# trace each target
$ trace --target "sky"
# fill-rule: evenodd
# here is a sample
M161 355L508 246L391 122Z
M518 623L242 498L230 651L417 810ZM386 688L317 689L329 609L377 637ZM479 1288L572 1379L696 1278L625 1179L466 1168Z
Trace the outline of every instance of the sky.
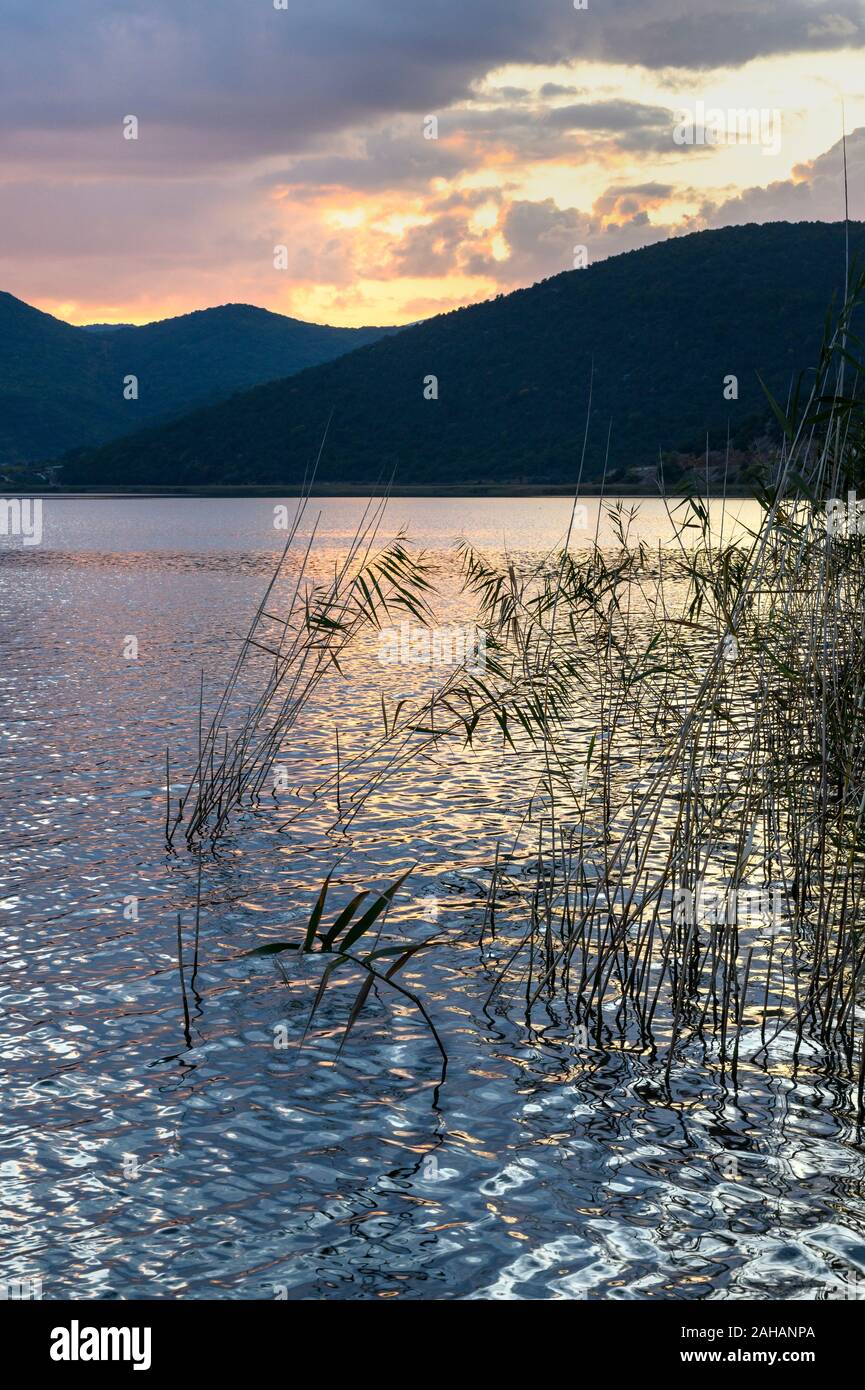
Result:
M222 303L251 303L302 319L347 326L406 323L514 289L580 265L703 228L776 220L838 220L844 216L841 133L846 127L850 215L865 219L865 0L577 0L466 0L145 0L125 5L104 0L3 0L0 30L0 287L69 322L146 322Z

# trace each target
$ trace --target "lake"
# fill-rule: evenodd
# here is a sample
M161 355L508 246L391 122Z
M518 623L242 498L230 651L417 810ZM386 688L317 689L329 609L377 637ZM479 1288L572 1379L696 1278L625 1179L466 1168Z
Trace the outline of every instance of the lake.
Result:
M834 1297L865 1274L865 1164L831 1072L803 1057L795 1070L743 1062L735 1094L691 1061L682 1062L671 1097L652 1084L652 1059L630 1050L575 1055L560 1026L530 1029L511 995L489 1002L490 966L480 937L491 862L514 808L531 789L531 768L492 741L424 761L378 791L345 834L310 795L304 816L293 821L276 796L239 820L203 871L198 971L189 980L187 1031L178 976L177 912L189 953L197 865L182 843L165 852L165 745L177 780L193 765L202 667L209 700L228 672L285 536L273 526L278 499L71 499L45 497L41 545L0 538L0 558L3 1074L0 1083L0 1280L41 1279L44 1298L421 1299L808 1299ZM387 921L410 942L435 931L449 944L414 960L404 978L426 1003L449 1052L446 1080L428 1031L408 1000L374 996L336 1056L357 981L336 985L302 1049L298 1046L321 973L313 960L294 960L281 976L272 959L243 954L306 923L322 879L381 886L417 864ZM448 623L468 616L453 542L461 535L491 555L536 559L555 551L566 533L571 504L563 498L393 499L383 534L405 530L434 564ZM382 672L371 636L343 673L319 687L292 739L291 759L310 789L331 761L336 728L348 750L361 745L378 716L379 684L412 694L424 672ZM349 542L364 504L357 499L328 499L308 506L318 523L313 562L324 573ZM673 541L662 504L642 499L630 529L653 549ZM572 546L614 543L616 526L592 499L572 533ZM726 538L758 522L755 503L711 504Z

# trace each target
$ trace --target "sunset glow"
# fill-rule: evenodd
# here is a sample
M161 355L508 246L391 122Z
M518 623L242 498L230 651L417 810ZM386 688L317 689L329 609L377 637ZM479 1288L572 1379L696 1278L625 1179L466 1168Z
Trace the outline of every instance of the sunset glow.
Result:
M851 168L865 168L865 101L862 30L853 12L797 2L758 36L735 38L736 18L704 2L706 31L717 35L710 51L689 47L671 4L644 5L645 27L599 32L593 14L542 2L531 20L483 4L444 34L445 4L426 22L399 21L387 72L366 48L376 15L345 20L342 4L324 5L316 17L298 10L247 12L231 1L212 7L202 32L160 2L146 7L149 48L130 66L122 26L99 23L99 4L75 35L65 34L60 81L44 65L50 35L40 34L41 63L32 71L3 59L5 119L0 162L5 212L0 253L1 282L10 292L74 324L96 321L140 323L238 299L290 315L340 325L404 323L572 269L575 244L596 260L683 232L747 221L842 217L840 136L845 119ZM758 141L682 145L673 138L677 119L698 106L776 113L777 149ZM292 71L323 45L333 74L331 90L305 99L289 90ZM233 19L243 31L233 75L219 72L216 41ZM92 83L82 69L85 39L103 54ZM131 111L140 119L138 139L123 139L122 120ZM224 100L220 82L236 83L243 110ZM516 56L532 47L536 61L506 61L509 42ZM533 43L511 36L510 28L533 25ZM851 214L865 215L856 177ZM338 74L352 67L354 89L342 89ZM274 265L274 248L283 246L285 269ZM160 74L166 62L173 76L170 89Z

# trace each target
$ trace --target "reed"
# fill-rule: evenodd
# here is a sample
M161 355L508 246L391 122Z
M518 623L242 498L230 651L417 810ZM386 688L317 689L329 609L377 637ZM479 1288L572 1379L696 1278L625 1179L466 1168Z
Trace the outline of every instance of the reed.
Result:
M292 756L291 733L322 681L331 674L341 675L340 661L365 630L379 626L383 618L408 613L422 622L429 612L427 595L432 589L423 557L412 554L402 536L376 549L376 541L388 496L369 501L346 554L329 581L317 580L308 573L319 517L303 541L299 532L310 499L306 493L299 501L284 547L206 728L200 708L197 761L172 816L170 782L167 787L166 840L170 849L181 829L191 850L206 840L215 845L226 833L233 814L244 806L257 806L278 758ZM203 708L204 679L202 674L201 699Z
M670 505L676 544L655 554L629 540L629 519L621 505L608 510L619 544L574 556L566 550L523 574L464 549L465 574L499 650L499 664L538 677L544 696L526 699L515 712L523 741L541 750L538 786L510 844L499 846L486 916L495 915L497 939L490 996L521 1001L528 1027L547 1027L557 1008L600 1048L666 1049L666 1081L675 1055L695 1046L708 1050L735 1075L750 1024L749 1055L768 1055L786 1032L798 1057L804 1037L843 1062L861 1123L865 1034L859 1001L865 958L865 833L865 537L826 535L825 503L861 478L863 416L851 320L864 295L860 276L827 337L809 391L798 385L781 419L784 439L775 474L761 489L762 523L745 539L713 534L706 502L695 496ZM771 922L743 919L742 904L756 895L774 909ZM576 776L574 717L591 732ZM508 740L515 725L504 703L495 716ZM704 882L715 892L711 911L699 899ZM855 373L855 387L844 389L844 368Z
M615 543L566 544L534 565L489 559L465 542L459 548L464 586L488 639L485 670L455 669L431 695L382 709L382 730L351 757L339 743L335 771L314 789L335 799L335 823L346 836L375 793L418 761L448 751L457 756L492 730L515 759L530 759L537 773L531 794L513 813L513 834L496 846L479 935L480 961L489 975L489 1004L519 1010L530 1034L551 1028L592 1054L618 1048L656 1057L667 1088L677 1059L699 1052L735 1083L743 1060L772 1062L789 1045L795 1066L805 1044L848 1080L851 1110L865 1121L865 1018L861 1005L865 937L865 534L826 532L826 504L862 482L865 422L854 321L865 296L865 276L850 272L848 297L828 326L816 369L795 383L785 408L772 401L783 439L771 473L755 485L762 519L749 534L729 528L725 503L719 528L702 497L665 497L674 544L655 549L631 538L635 514L619 502L605 505ZM308 499L300 500L297 520L209 724L200 723L198 763L167 830L170 844L181 827L191 849L219 841L236 811L256 804L277 757L291 756L289 736L318 686L362 633L396 610L426 620L433 594L429 568L402 539L376 550L385 497L369 504L344 561L327 583L308 576L314 529L296 565L287 563ZM342 1043L376 987L396 988L419 1009L445 1059L444 1045L421 1001L394 978L416 951L442 946L441 939L379 946L381 926L400 879L358 917L366 894L358 894L324 929L328 876L301 939L256 947L258 955L317 954L324 965L307 1030L337 967L363 972ZM376 923L376 940L368 951L359 944Z
M387 912L396 894L411 873L409 869L376 897L361 915L357 915L369 896L369 890L363 890L351 898L328 927L322 926L332 875L324 880L302 937L299 941L266 943L246 953L250 956L279 957L291 951L326 958L320 980L299 1045L303 1046L333 976L338 969L347 967L362 972L364 979L351 1007L339 1048L341 1052L374 986L378 984L407 998L420 1013L443 1059L442 1082L446 1075L447 1054L439 1034L422 1000L394 978L418 953L438 944L433 937L414 943L380 945L381 932ZM375 928L373 946L364 951L363 940Z

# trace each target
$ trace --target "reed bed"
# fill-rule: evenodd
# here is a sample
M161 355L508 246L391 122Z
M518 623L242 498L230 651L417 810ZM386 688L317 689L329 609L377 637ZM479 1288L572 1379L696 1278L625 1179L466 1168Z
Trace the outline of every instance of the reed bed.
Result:
M550 674L549 695L533 711L529 735L544 757L536 794L509 845L499 846L485 925L498 933L490 995L519 999L529 1029L565 1026L587 1046L655 1052L663 1044L666 1081L676 1056L707 1051L735 1074L740 1056L797 1059L806 1039L849 1077L860 1124L865 1086L865 1031L860 1003L865 956L865 833L865 541L854 523L835 535L826 532L826 506L861 478L862 420L850 322L863 294L858 283L827 340L809 392L797 391L782 419L785 441L774 477L761 489L762 523L744 542L714 535L705 502L695 497L676 508L676 546L653 555L628 540L628 518L618 509L618 549L561 556L525 576L468 553L465 573L492 633L521 661ZM575 708L589 736L578 776L566 723ZM848 396L843 382L852 369L856 378Z
M865 1117L865 1018L861 1005L865 952L865 538L855 524L827 531L826 505L861 483L865 435L854 319L865 294L864 277L852 277L848 297L827 332L817 367L776 410L783 439L772 474L755 484L762 521L744 536L723 513L720 528L700 496L667 501L674 543L655 549L632 539L633 515L619 502L606 509L616 543L570 543L531 566L487 557L461 543L462 578L487 642L484 669L455 668L432 694L382 710L382 730L313 789L318 800L335 791L335 823L346 836L376 791L415 762L443 753L456 758L491 729L515 758L533 760L537 782L487 866L489 889L478 923L478 945L492 1003L519 1011L529 1034L552 1033L590 1052L624 1048L656 1059L666 1086L677 1058L709 1057L734 1079L743 1058L789 1067L806 1047L847 1079L859 1124ZM375 549L386 498L370 504L344 562L325 585L306 578L312 536L294 568L287 563L309 498L302 498L288 542L201 742L195 771L166 824L170 844L181 829L191 849L217 843L235 812L255 805L312 694L360 635L396 610L428 622L433 589L430 568L401 539ZM337 962L366 971L347 1032L370 993L397 973L355 955L346 907L335 930L321 925L329 874L303 941L278 943L278 954L297 949L331 955L311 1018ZM395 887L376 898L374 951L405 964L415 948L379 942ZM256 696L238 713L238 694L251 676Z

